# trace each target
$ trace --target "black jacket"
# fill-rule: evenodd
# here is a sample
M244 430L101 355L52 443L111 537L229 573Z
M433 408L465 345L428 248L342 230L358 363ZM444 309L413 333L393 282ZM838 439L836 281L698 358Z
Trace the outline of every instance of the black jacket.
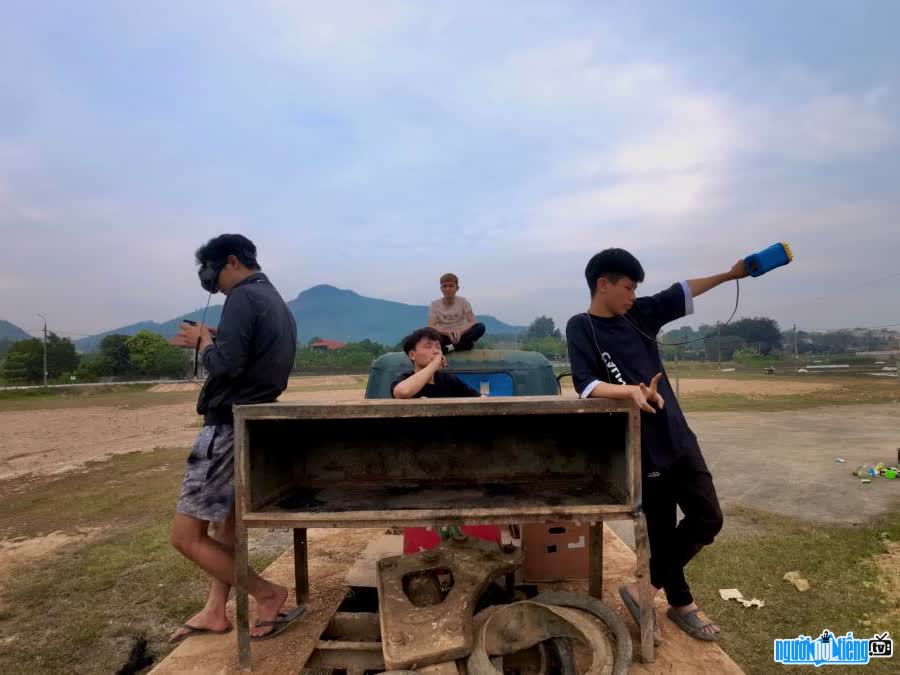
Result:
M204 425L232 424L232 404L266 403L274 401L286 389L296 352L296 325L290 310L277 291L264 274L255 273L235 286L227 296L214 343L202 352L202 361L209 375L198 397L197 412L204 415Z

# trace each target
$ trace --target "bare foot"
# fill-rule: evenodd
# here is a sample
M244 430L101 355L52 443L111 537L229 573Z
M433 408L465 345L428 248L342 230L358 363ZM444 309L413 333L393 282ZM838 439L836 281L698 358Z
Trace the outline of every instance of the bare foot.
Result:
M270 592L264 596L256 597L258 621L271 621L275 619L280 611L288 596L288 589L284 587L272 584ZM276 629L272 626L251 626L249 634L253 637L261 637L266 635Z
M203 629L218 632L223 632L231 629L231 623L223 613L218 613L212 612L204 608L185 622L185 624L172 633L169 638L169 642L176 642L193 632L186 626L190 626L197 629Z
M640 589L637 582L632 582L627 585L627 592L636 603L640 605L639 599L640 597ZM662 640L662 632L657 622L654 632L654 639L658 642ZM651 597L651 601L653 601L660 590L650 585Z
M710 620L703 626L703 632L712 635L720 632L720 628L715 623ZM690 603L692 604L679 607L673 607L674 610L681 614L686 614L699 609L698 605L695 603ZM709 618L704 615L697 615L702 620Z

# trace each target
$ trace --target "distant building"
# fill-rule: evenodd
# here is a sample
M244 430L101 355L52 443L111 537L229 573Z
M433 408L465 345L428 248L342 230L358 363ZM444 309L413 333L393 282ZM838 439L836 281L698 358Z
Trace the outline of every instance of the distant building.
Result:
M320 351L333 351L344 347L345 343L338 341L322 339L309 344L309 348Z

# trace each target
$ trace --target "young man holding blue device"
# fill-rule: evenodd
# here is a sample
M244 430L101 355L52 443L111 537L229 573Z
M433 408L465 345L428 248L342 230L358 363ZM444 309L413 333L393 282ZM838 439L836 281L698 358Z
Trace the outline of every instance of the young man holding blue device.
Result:
M642 494L651 552L650 577L652 596L664 589L670 606L667 615L686 632L700 640L718 640L719 628L698 609L684 575L684 567L703 547L712 543L722 526L722 515L713 483L696 438L687 423L664 370L656 338L663 325L692 313L694 298L726 282L762 273L791 261L790 249L781 244L737 262L727 273L679 282L654 296L635 298L637 285L644 280L644 270L633 254L621 249L607 249L591 258L584 273L591 293L590 311L571 317L566 328L568 351L575 387L581 398L596 397L633 400L641 410ZM639 621L638 585L634 582L618 590L635 621ZM683 519L676 523L676 505L685 513ZM654 626L656 642L661 639L658 626Z

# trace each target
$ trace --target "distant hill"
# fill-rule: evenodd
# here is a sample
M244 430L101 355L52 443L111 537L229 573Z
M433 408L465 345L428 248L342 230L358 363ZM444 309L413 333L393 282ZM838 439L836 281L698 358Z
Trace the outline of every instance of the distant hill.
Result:
M27 332L15 325L7 321L0 319L0 339L6 339L18 341L18 340L27 339L31 337Z
M318 285L304 291L287 303L297 321L299 330L298 341L303 343L314 337L350 342L368 339L388 345L394 344L411 331L426 324L428 307L424 305L413 305L362 296L353 291L340 289L329 285ZM163 323L149 321L137 323L76 341L76 346L81 352L94 350L105 335L116 333L132 335L144 329L167 336L175 335L180 320L184 318L199 320L202 314L202 308L181 315ZM525 331L525 327L507 324L490 315L478 314L478 319L486 325L487 334L512 334ZM215 325L221 316L222 305L209 306L206 318L207 323ZM477 300L474 308L478 311Z

